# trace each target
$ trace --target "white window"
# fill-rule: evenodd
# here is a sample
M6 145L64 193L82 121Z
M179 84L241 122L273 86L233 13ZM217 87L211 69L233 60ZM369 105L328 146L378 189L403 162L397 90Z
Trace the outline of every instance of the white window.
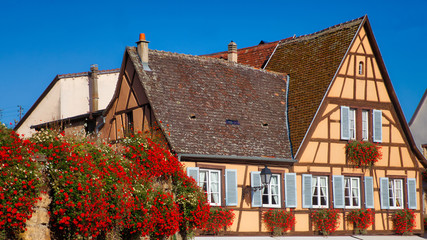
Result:
M263 189L262 192L262 206L265 207L280 207L280 201L281 203L280 196L280 192L281 194L280 187L280 175L278 174L273 174L271 178L270 184Z
M389 203L390 209L402 209L404 205L403 204L403 180L401 179L389 179Z
M368 121L369 111L367 110L362 110L362 140L367 141L368 141L369 132L368 131L368 127L369 123Z
M359 64L359 73L358 71L359 75L361 75L363 74L363 65L364 65L362 61L360 61Z
M356 177L346 177L344 178L345 184L344 188L345 206L347 208L360 208L360 178Z
M349 119L350 129L349 127L350 133L350 139L354 140L355 138L356 140L356 109L350 109L349 112Z
M328 196L328 177L324 176L312 176L312 207L315 208L326 208L329 206L328 201L329 203Z
M208 200L212 206L221 206L221 183L220 179L221 174L220 170L203 169L199 169L199 186L206 192Z

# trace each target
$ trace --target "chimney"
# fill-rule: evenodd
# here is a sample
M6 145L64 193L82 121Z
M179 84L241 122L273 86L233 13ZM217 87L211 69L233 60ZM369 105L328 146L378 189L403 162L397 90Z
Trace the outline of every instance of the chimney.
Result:
M141 60L141 62L145 71L151 71L151 70L148 65L149 58L148 57L148 50L149 52L148 45L149 41L146 41L144 32L143 34L142 32L139 37L139 41L135 43L137 43L137 52Z
M228 45L228 61L232 62L236 62L237 64L237 57L238 59L237 50L237 44L235 42L231 41Z
M94 112L98 111L98 102L99 98L98 91L98 72L99 72L97 63L90 66L89 79L90 99L90 112L91 114Z

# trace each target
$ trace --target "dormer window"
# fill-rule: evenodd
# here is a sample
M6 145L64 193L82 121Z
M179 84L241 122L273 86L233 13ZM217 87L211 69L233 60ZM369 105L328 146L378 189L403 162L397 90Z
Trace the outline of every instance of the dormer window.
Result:
M364 65L362 61L360 61L359 64L359 73L358 71L359 75L361 75L363 74L363 67Z

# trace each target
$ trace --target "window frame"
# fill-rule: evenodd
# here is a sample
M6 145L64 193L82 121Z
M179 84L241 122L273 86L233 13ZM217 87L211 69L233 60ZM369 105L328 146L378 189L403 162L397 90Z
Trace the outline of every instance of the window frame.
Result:
M329 176L326 176L312 175L311 192L312 204L312 208L329 208L329 203L330 199L329 198ZM314 200L315 196L313 189L313 183L314 179L317 179L317 184L316 189L317 187L317 192L321 193L321 187L323 187L323 186L320 186L320 179L323 179L321 178L325 178L325 186L324 186L326 188L325 192L326 192L325 198L326 196L326 205L322 205L321 202L321 195L318 195L317 199L318 199L317 203L316 204Z
M362 128L361 137L363 141L369 141L369 122L369 116L370 110L364 109L362 109L361 111L362 117L361 115ZM364 136L365 134L366 132L366 136Z
M222 177L222 170L218 169L202 168L201 166L199 169L199 179L198 186L206 193L208 202L212 206L222 206L223 199L222 198L222 182L223 184ZM212 203L211 198L212 194L211 187L211 173L212 173L217 171L218 175L218 192L214 192L218 194L218 198L219 202L217 203ZM209 174L206 174L207 178L207 191L204 190L203 185L204 181L202 181L201 175L202 171Z
M390 178L388 179L389 183L388 186L389 196L389 200L388 198L389 204L389 209L404 209L405 207L405 197L404 193L405 189L404 183L404 179L400 178ZM400 206L396 206L397 201L397 194L395 194L396 190L396 185L397 181L400 181L401 184L400 189L400 194L401 204ZM391 204L393 201L393 205Z
M277 189L278 203L276 204L272 204L272 194L271 189L272 185L272 181L271 180L269 184L267 187L267 188L262 189L261 196L262 207L275 208L281 208L282 204L282 200L281 197L282 193L281 182L281 174L273 173L272 174L272 179L274 175L274 177L277 177ZM269 203L265 204L264 203L264 196L266 195L268 197ZM268 189L268 193L266 194L264 194L265 189Z
M355 140L357 137L357 123L356 125L357 119L357 109L353 108L349 108L349 122L350 140Z
M350 176L344 176L344 208L347 209L360 209L362 204L361 199L362 201L361 194L361 179L360 177ZM354 198L352 189L353 189L352 179L356 179L358 183L357 191L358 197L358 206L354 206L353 203L352 199ZM349 180L349 190L350 196L347 195L347 193L346 189L348 189L347 185L347 180ZM347 205L346 201L349 197L349 201L350 205Z

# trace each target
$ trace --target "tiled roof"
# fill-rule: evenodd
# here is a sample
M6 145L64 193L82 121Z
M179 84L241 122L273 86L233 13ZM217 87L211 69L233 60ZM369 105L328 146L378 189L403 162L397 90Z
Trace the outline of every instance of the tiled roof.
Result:
M288 110L289 124L292 145L294 154L296 153L300 145L331 82L363 19L359 18L315 33L287 40L280 43L265 69L276 72L287 73L290 75L289 93L289 106Z
M238 63L248 65L257 68L263 68L266 63L276 47L280 41L286 40L285 38L284 40L276 41L268 43L263 43L255 46L239 49L238 50ZM225 52L213 53L214 54L202 55L207 57L218 58L228 60L228 53L226 50Z
M135 67L160 127L163 129L171 147L176 153L189 154L235 156L283 158L290 159L291 154L286 125L286 91L286 81L283 75L268 72L237 64L215 59L158 51L149 51L149 66L152 71L144 71L134 47L128 47L127 52Z

